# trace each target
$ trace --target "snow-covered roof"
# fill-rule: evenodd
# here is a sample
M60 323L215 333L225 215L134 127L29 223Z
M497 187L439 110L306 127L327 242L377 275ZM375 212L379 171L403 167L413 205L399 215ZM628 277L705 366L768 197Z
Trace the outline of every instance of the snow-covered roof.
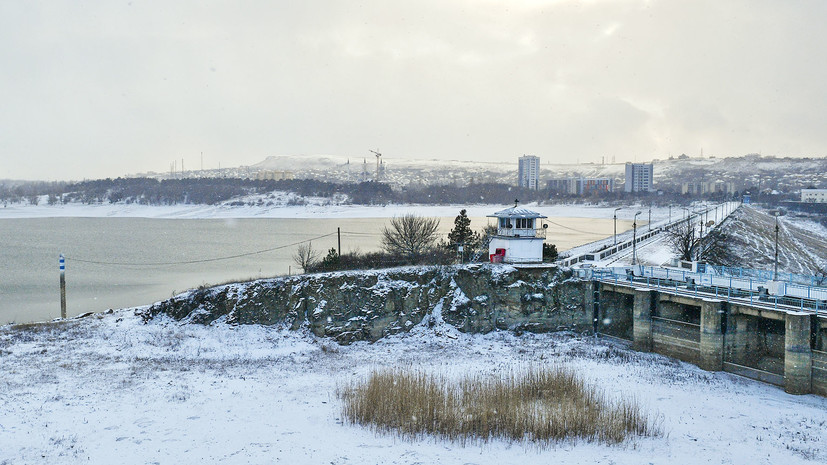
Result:
M509 218L546 218L548 217L541 214L524 208L520 208L515 206L504 210L499 211L486 217Z

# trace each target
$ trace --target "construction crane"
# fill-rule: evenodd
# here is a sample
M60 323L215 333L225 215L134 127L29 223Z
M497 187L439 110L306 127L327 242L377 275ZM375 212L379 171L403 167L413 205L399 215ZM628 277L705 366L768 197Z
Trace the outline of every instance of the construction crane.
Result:
M369 151L375 154L376 158L376 182L379 182L380 174L380 161L382 154L377 151L371 150L369 148Z

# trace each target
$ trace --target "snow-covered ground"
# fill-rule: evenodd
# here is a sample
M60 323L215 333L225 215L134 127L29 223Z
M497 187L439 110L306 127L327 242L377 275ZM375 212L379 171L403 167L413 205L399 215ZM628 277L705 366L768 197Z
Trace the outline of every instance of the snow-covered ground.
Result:
M752 206L745 206L737 211L731 221L725 224L727 260L733 266L771 270L774 266L775 256L775 218L766 211ZM779 217L778 224L778 271L807 275L815 273L818 269L827 266L827 229L809 218L788 215Z
M325 198L305 197L298 198L291 194L277 193L276 197L263 202L268 196L249 196L227 201L217 205L199 205L183 204L163 206L117 203L47 205L44 199L37 206L26 203L9 204L5 207L0 206L0 218L95 217L209 219L214 218L389 218L409 212L417 213L426 216L453 217L462 209L466 209L470 217L483 217L514 205L483 204L473 205L428 205L414 204L354 205ZM565 204L548 204L527 203L521 205L548 216L590 218L612 218L614 207L603 205ZM648 218L648 206L626 206L616 214L620 220L631 220L636 211L644 211L639 220L645 222ZM668 208L652 208L653 221L668 217ZM295 205L290 199L298 199L302 205ZM673 214L677 217L678 211L674 209Z
M409 334L343 347L303 332L274 327L217 325L206 327L162 320L145 323L128 310L53 324L0 328L0 399L0 463L7 464L283 463L296 464L522 464L529 463L682 464L714 463L755 464L825 463L827 459L827 399L811 395L792 396L775 387L723 373L712 373L662 356L632 352L623 347L567 333L517 336L505 331L476 336L461 334L449 326L417 327ZM618 446L564 442L542 450L532 445L497 440L486 444L463 445L434 439L406 440L342 423L336 386L381 366L412 366L449 373L492 372L538 363L565 363L611 395L635 397L644 407L661 416L665 436L636 440Z

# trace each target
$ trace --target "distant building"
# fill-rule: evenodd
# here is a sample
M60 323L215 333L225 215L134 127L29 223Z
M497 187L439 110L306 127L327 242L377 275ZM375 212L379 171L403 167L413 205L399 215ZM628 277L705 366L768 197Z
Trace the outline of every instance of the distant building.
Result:
M610 178L579 178L575 180L576 193L579 195L589 195L597 193L606 193L614 191L614 179Z
M827 189L802 189L801 194L801 201L808 203L827 203Z
M256 180L290 180L294 179L294 173L291 171L265 170L261 170L256 173Z
M546 187L549 191L562 194L567 194L571 193L570 181L575 178L565 178L561 179L551 179L546 182Z
M731 194L735 192L734 182L714 181L712 182L692 182L682 183L681 188L681 194L690 194L699 195L717 193Z
M625 192L649 192L653 191L653 163L626 163L625 168L625 184L624 188Z
M520 187L522 187L537 190L539 189L539 183L540 161L539 157L530 155L525 155L519 158L518 171L518 183Z
M550 191L564 194L579 195L591 195L597 193L605 193L614 191L614 179L610 178L573 178L555 179L547 181L547 187Z

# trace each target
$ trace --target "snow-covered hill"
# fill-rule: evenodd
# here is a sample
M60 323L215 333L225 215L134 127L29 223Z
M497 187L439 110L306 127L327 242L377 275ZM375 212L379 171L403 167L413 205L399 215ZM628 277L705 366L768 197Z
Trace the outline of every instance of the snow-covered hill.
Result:
M782 158L748 155L740 157L718 158L674 158L654 161L654 176L656 185L663 189L676 189L679 193L682 182L731 182L738 191L746 187L762 189L796 190L809 185L827 187L827 158ZM439 184L453 184L464 185L473 182L497 182L516 183L518 156L506 158L501 162L488 162L449 160L417 160L382 156L384 170L380 179L396 186ZM251 171L266 170L289 170L297 176L340 182L353 182L375 178L376 162L373 153L369 156L352 157L329 155L296 155L272 156L250 167ZM571 177L606 177L615 179L619 186L625 175L625 163L608 163L604 164L550 163L541 156L541 185L548 179Z
M764 211L748 206L742 206L723 226L725 252L722 256L724 260L724 265L758 269L772 270L775 262L775 217ZM827 228L804 217L780 216L778 223L779 227L778 242L778 271L798 274L811 275L827 266Z

